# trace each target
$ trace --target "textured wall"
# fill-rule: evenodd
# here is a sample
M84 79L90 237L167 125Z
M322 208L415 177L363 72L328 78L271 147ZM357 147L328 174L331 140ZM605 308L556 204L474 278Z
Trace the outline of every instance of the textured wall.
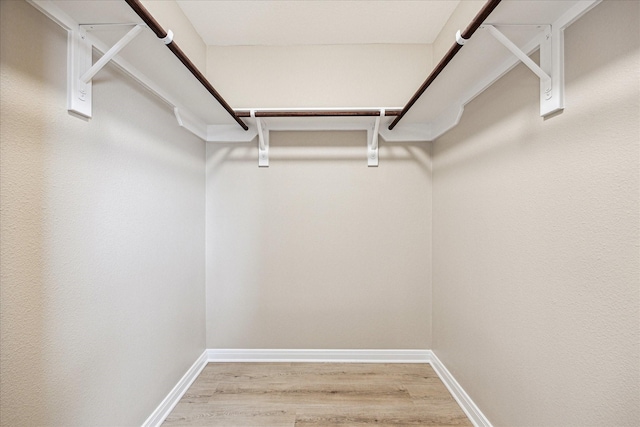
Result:
M1 97L0 128L1 133L0 358L0 417L2 426L48 425L63 426L113 426L140 425L204 350L204 144L178 127L169 108L109 66L94 79L94 118L87 122L66 113L66 33L25 1L1 1Z
M431 167L428 145L381 144L379 168L366 167L366 132L272 132L269 168L257 168L257 143L242 145L207 145L207 347L212 348L336 348L424 349L430 347Z
M636 426L640 424L639 265L639 114L639 2L605 1L566 30L566 111L545 121L538 114L538 80L524 66L519 66L467 106L460 125L437 141L434 148L433 221L433 349L495 426Z

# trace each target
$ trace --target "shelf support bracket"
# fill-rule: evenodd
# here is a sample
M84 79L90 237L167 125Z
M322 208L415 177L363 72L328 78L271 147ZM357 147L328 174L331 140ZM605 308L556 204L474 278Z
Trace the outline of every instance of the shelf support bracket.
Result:
M68 35L67 76L67 108L69 112L88 118L92 118L92 81L84 82L79 77L92 66L92 43L89 41L85 30L79 26L69 31Z
M368 167L377 167L379 164L379 157L378 155L379 147L378 143L379 137L380 122L383 117L385 117L385 109L380 109L380 115L376 117L375 121L372 128L368 129L368 142L367 151Z
M255 121L258 133L258 167L269 167L269 130L267 126L261 118L255 116L255 110L250 110L250 116L255 119Z
M540 40L540 65L536 64L529 56L493 25L483 25L482 27L488 30L491 35L504 46L535 74L540 78L540 116L545 117L563 109L563 94L564 90L563 67L564 62L562 45L563 39L559 36L553 37L552 34L551 26L547 25L543 26L545 28Z
M81 81L86 84L116 55L139 34L143 29L143 25L137 24L130 31L117 42L93 65L80 77Z
M68 39L68 85L67 107L69 111L87 118L92 118L92 78L144 29L143 25L135 25L126 35L112 46L96 63L92 65L92 53L93 45L89 39L84 28L80 26L70 31Z

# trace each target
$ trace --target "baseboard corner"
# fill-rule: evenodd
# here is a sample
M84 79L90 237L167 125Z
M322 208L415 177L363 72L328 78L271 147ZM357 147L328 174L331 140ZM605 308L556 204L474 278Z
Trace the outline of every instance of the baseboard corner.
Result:
M471 398L439 359L433 351L430 351L431 355L429 363L455 399L475 427L492 427L491 423L485 415L480 410Z
M179 401L204 368L208 362L208 354L206 349L187 371L174 387L145 421L141 427L159 427L168 416Z

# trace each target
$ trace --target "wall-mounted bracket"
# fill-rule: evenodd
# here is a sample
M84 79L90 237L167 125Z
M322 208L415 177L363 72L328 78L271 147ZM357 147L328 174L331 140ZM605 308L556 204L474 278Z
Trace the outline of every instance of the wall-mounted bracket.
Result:
M94 64L79 78L84 83L88 83L104 66L142 31L143 25L137 24L124 36L117 42Z
M267 126L263 120L259 117L255 117L255 110L251 110L250 115L255 121L258 133L258 167L269 167L269 130Z
M68 90L67 109L75 114L91 118L91 79L86 84L79 78L92 67L92 49L104 55L114 48L93 35L100 30L110 30L116 27L146 27L146 25L129 22L124 23L80 24L68 15L53 0L26 0L31 4L64 29L67 33L67 86ZM192 112L169 91L159 85L152 79L120 55L110 55L111 63L139 84L170 106L173 110L179 125L205 141L234 142L247 142L255 138L256 132L246 132L234 125L220 124L209 125Z
M380 109L380 115L376 117L373 126L367 130L367 136L368 142L367 151L368 167L377 167L379 163L379 158L378 154L379 148L378 140L379 138L380 122L383 117L385 117L385 109Z
M68 111L88 118L92 118L92 81L84 82L80 78L92 65L92 45L87 36L86 32L83 28L79 27L69 32L68 38L67 73L67 107Z
M174 106L173 108L175 117L179 126L184 128L203 140L206 141L208 140L208 126L203 122L187 110Z
M564 109L563 96L564 90L563 67L564 63L563 52L563 39L559 34L554 37L552 33L552 29L551 25L543 25L537 26L544 29L540 42L540 65L536 64L528 55L493 25L483 25L481 28L488 30L490 34L504 46L535 74L540 78L540 115L543 117Z
M92 118L92 79L103 67L142 31L143 25L137 24L128 33L117 42L94 64L92 64L92 53L93 45L87 35L85 28L82 25L70 32L68 39L68 110L72 112L88 118Z

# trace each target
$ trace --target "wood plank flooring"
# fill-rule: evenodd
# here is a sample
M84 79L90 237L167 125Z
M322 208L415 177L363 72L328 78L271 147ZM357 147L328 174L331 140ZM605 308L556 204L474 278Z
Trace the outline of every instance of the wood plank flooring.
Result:
M288 427L371 426L468 426L472 425L429 364L356 364L318 363L209 363L167 418L163 426Z

